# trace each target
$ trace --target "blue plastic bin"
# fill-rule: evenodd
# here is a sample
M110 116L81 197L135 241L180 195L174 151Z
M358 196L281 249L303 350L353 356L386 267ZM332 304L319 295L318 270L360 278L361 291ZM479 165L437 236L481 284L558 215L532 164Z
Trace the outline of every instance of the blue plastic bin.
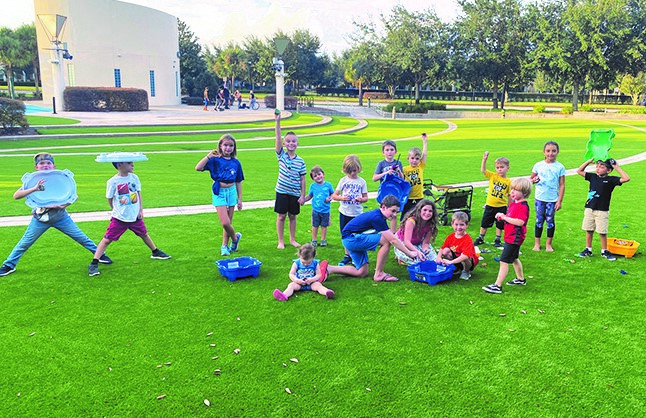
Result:
M234 281L239 278L250 277L256 277L259 275L260 267L263 264L258 260L247 256L231 259L224 259L215 261L220 273L230 281Z
M377 201L380 204L387 195L394 195L400 202L400 211L402 211L405 204L406 204L411 187L411 184L395 175L387 174L381 183L378 190Z
M437 265L434 261L428 260L407 267L411 280L427 283L430 285L434 285L441 281L450 279L455 269L455 265L450 264L448 265Z

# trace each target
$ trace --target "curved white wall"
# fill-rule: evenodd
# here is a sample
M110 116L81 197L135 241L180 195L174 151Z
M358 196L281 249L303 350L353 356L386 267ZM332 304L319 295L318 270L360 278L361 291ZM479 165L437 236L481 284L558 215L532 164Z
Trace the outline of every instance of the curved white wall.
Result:
M52 103L53 87L51 56L51 44L38 18L42 14L55 14L68 16L61 37L74 60L62 60L66 86L115 87L115 69L120 69L121 87L141 88L148 92L150 105L171 105L180 103L180 88L178 31L176 17L150 8L114 0L34 0L36 26L45 103ZM154 97L151 90L151 71L154 71Z

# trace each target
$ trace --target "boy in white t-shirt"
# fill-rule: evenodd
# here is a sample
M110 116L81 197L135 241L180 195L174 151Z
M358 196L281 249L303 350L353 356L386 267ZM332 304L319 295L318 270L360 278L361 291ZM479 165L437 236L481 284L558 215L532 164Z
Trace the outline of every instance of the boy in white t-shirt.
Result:
M94 276L100 274L98 270L98 263L106 248L111 242L116 241L129 229L139 236L152 251L151 258L156 259L170 259L171 256L158 249L149 236L143 220L143 208L141 202L141 183L138 177L134 173L134 162L117 162L112 164L118 170L117 174L107 181L106 197L112 210L110 223L104 237L99 244L95 253L92 262L88 267L88 276Z

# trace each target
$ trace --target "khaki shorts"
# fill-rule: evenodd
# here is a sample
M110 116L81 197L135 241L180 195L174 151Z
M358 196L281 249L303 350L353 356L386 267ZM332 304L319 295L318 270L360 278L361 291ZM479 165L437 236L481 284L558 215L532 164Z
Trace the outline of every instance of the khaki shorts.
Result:
M604 235L608 233L609 219L609 212L605 211L593 210L589 208L585 208L584 213L584 217L582 225L582 229L586 231L595 231L599 234L603 234Z

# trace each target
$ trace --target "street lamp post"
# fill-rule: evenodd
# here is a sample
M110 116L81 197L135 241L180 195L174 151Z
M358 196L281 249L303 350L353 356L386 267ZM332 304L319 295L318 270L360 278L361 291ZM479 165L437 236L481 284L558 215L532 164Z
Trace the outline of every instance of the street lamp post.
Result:
M53 113L56 114L56 107L57 101L62 107L63 101L63 94L65 87L65 82L63 68L63 59L73 59L69 52L63 46L61 39L63 28L67 19L67 16L48 14L38 15L38 18L48 37L52 45L50 62L52 65L52 71L53 93L52 97Z
M284 62L282 59L282 55L289 44L290 40L287 38L275 38L274 41L275 46L278 53L278 58L274 58L272 67L275 71L276 83L276 109L284 110L284 79L285 75L284 68Z
M252 92L254 88L253 84L252 73L252 61L248 61L249 77L250 89Z

